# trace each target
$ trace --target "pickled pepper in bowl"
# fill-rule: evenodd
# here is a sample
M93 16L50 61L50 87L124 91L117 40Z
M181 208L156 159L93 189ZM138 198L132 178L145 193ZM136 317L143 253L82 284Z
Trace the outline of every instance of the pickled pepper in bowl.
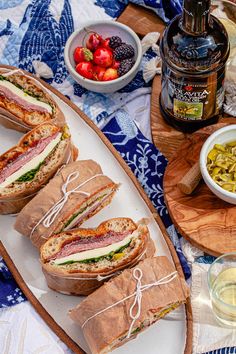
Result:
M236 193L236 141L233 141L226 144L215 144L213 148L209 152L207 156L207 169L210 175L215 182L224 189L230 192Z

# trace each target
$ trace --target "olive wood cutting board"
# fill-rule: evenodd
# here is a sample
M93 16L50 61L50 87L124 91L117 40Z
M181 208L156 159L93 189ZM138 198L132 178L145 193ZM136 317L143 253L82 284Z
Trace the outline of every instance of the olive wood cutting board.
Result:
M235 118L225 118L225 120L214 125L206 127L186 137L185 142L172 158L166 169L164 179L164 194L170 215L175 225L183 237L185 237L191 244L213 256L218 256L230 252L236 251L236 206L223 201L214 195L202 180L191 195L187 195L181 192L177 184L191 167L194 163L198 161L201 148L208 136L216 130L226 125L235 123Z

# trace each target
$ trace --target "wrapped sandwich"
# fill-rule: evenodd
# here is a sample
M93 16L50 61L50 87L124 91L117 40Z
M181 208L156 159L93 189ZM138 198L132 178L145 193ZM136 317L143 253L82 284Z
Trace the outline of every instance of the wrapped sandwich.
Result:
M104 175L99 165L95 162L91 160L80 160L67 165L43 188L31 202L26 205L16 219L15 229L25 236L29 237L34 245L39 248L51 235L76 227L110 203L118 187L111 179Z
M120 346L129 340L134 338L141 332L168 313L184 303L189 295L189 291L185 282L178 274L173 266L165 256L145 259L133 268L124 270L121 274L107 282L81 302L77 307L70 311L70 317L81 327L92 354L102 354L107 353Z
M43 86L37 80L26 75L20 70L12 70L1 68L0 71L0 123L7 128L14 129L19 131L26 132L45 122L52 122L57 125L61 126L65 124L64 116L56 103Z
M143 224L136 225L130 218L113 218L102 223L95 229L74 229L70 231L66 231L52 236L45 242L41 248L40 253L42 268L46 278L48 286L54 290L65 294L86 295L90 293L100 286L105 281L109 279L123 269L135 265L139 260L147 255L152 257L155 249L152 241L149 237L149 232L147 226Z
M72 151L70 136L67 126L61 127L56 126L51 123L46 123L37 127L22 137L17 145L13 147L0 156L0 214L18 213L22 208L37 192L57 171L60 167L71 159Z

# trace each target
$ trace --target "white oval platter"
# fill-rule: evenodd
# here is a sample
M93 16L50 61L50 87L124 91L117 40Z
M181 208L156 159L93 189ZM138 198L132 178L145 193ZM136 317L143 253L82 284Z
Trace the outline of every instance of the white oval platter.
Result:
M164 255L173 261L173 248L171 254L163 234L163 224L161 229L153 215L153 211L140 194L134 182L127 173L124 169L120 158L114 155L114 151L98 131L92 124L88 124L71 103L53 89L52 95L64 113L72 134L73 143L79 148L79 159L93 159L100 164L105 174L112 178L116 182L121 183L121 187L110 205L86 222L83 226L94 227L104 220L112 217L127 216L137 221L144 217L150 218L149 230L157 249L157 255ZM0 216L0 239L5 249L27 286L38 301L59 326L65 331L67 335L88 354L89 350L79 328L70 319L67 314L68 310L74 307L81 301L82 297L62 295L48 289L47 285L40 267L38 251L33 246L28 239L18 234L13 228L15 217L11 216ZM115 350L113 354L155 354L159 353L166 354L180 354L184 353L186 341L186 315L184 306L177 310L177 316L170 316L163 319L141 334L134 340ZM0 154L16 144L22 134L0 127ZM82 352L78 348L78 353Z

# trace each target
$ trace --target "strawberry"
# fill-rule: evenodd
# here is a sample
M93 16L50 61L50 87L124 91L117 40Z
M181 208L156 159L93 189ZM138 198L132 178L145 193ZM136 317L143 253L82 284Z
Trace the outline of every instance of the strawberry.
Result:
M82 47L77 47L74 52L74 59L76 63L77 63L84 61L88 61L93 60L93 54L89 49Z
M95 32L91 34L88 39L86 43L87 50L88 49L92 51L95 51L97 48L102 42L103 41L102 36L101 36Z
M120 62L115 60L113 60L112 68L117 69L119 68L120 64Z
M116 69L112 68L108 68L108 70L107 68L103 76L103 81L108 81L113 80L117 78L118 78L118 74Z
M113 60L113 56L112 51L106 48L101 47L97 49L96 50L94 53L94 63L100 66L104 67L108 67L112 65Z
M112 51L112 50L109 45L110 41L110 38L106 38L106 39L102 41L101 46L102 47L108 49Z
M81 62L76 65L76 71L82 76L88 79L93 79L93 64L90 62Z
M94 79L98 81L102 81L103 79L104 74L106 70L104 67L98 66L94 66L93 69Z

